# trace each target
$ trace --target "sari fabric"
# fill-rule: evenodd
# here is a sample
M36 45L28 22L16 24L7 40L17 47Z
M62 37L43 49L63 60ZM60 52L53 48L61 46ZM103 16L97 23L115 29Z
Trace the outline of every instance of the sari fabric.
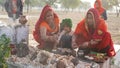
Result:
M84 19L79 23L78 24L75 30L74 34L76 37L76 39L75 39L78 46L81 47L79 46L85 42L88 42L92 40L97 41L101 41L96 45L89 45L90 49L100 52L101 50L109 46L109 48L106 52L108 56L114 56L115 54L114 47L113 49L113 44L110 34L107 30L107 27L104 20L100 18L100 16L97 10L93 8L92 8L88 10L87 15L88 13L92 13L94 20L94 28L93 33L89 32L91 31L88 27L87 22L86 24L87 20L86 22L87 16L86 14L86 18Z
M94 8L97 9L100 14L101 15L105 10L102 6L101 0L96 0L95 3L97 2L100 7L98 8L96 8L96 4L94 4Z
M51 32L58 31L59 29L59 19L56 13L54 11L54 20L56 27L54 30L51 29L48 24L44 19L45 17L45 13L46 15L47 11L53 11L51 7L48 5L46 5L43 9L40 16L39 20L36 22L35 26L35 30L33 32L33 36L36 42L38 42L40 47L42 48L45 42L43 42L45 41L41 39L40 34L40 28L41 26L45 26L47 30L47 35L50 35Z
M101 17L105 20L107 20L107 15L106 11L103 7L101 1L102 0L96 0L94 4L94 8L97 9ZM98 3L99 7L100 8L96 7L96 3Z

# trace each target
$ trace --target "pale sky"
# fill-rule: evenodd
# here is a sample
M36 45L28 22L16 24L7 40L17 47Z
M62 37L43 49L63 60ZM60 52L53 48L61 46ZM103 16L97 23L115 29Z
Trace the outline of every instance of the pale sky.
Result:
M92 7L93 7L95 0L80 0L83 1L90 2Z

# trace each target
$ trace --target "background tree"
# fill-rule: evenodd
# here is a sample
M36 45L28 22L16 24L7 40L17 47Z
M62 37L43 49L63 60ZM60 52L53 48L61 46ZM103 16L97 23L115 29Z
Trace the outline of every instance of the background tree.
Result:
M0 5L2 12L4 10L4 6L5 0L0 0Z
M45 3L49 5L53 5L57 0L43 0Z
M30 7L31 2L32 4L31 0L25 0L25 3L27 7L27 12L28 14Z
M102 4L104 8L109 9L114 8L112 7L116 7L116 11L117 17L119 17L120 9L120 0L102 0Z
M65 8L65 10L69 10L70 6L70 3L72 3L68 0L61 0L60 3L62 8Z
M25 0L25 4L27 8L27 13L32 5L32 7L42 7L47 4L53 6L51 5L55 5L53 4L58 0Z
M109 4L111 3L107 0L102 0L102 6L106 9L108 10L112 8L112 4Z
M79 5L80 10L86 10L90 8L91 6L90 2L81 2L80 7Z
M79 6L81 2L80 0L70 0L71 4L70 3L70 7L72 10L78 7L79 7Z
M39 0L41 5L39 6L43 6L42 7L47 4L53 6L54 6L57 1L58 0Z
M75 8L79 7L79 6L81 2L80 0L60 0L60 2L61 6L67 10L71 9L75 9Z

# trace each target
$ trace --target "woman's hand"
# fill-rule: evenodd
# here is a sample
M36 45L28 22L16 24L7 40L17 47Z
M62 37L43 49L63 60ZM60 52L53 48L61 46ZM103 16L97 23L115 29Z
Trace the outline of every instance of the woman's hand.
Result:
M55 36L48 36L47 41L54 42L56 42L57 41Z
M76 40L75 42L76 36L74 34L72 37L72 46L70 46L74 49L79 48L79 47L76 42Z
M40 30L41 35L40 33L41 37L41 39L43 39L45 41L55 42L56 41L58 36L56 35L58 34L55 34L51 36L47 36L46 32L47 34L47 30L46 27L41 27Z
M80 48L84 48L82 49L87 48L89 47L89 42L84 42L81 46L80 44Z
M90 43L90 45L94 45L98 44L99 41L92 40L88 43Z
M78 48L78 45L74 42L73 42L71 47L74 49Z

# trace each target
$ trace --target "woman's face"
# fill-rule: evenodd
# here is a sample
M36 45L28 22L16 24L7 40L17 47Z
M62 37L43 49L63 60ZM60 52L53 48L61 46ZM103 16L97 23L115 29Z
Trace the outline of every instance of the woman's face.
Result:
M88 13L87 16L87 23L89 26L93 26L94 24L94 18L91 13Z
M95 3L96 7L97 8L101 7L100 6L98 2Z
M50 23L48 22L53 22L54 20L54 16L53 11L48 11L45 16L45 17L46 22Z
M71 28L65 25L64 28L65 31L70 32L71 30Z

